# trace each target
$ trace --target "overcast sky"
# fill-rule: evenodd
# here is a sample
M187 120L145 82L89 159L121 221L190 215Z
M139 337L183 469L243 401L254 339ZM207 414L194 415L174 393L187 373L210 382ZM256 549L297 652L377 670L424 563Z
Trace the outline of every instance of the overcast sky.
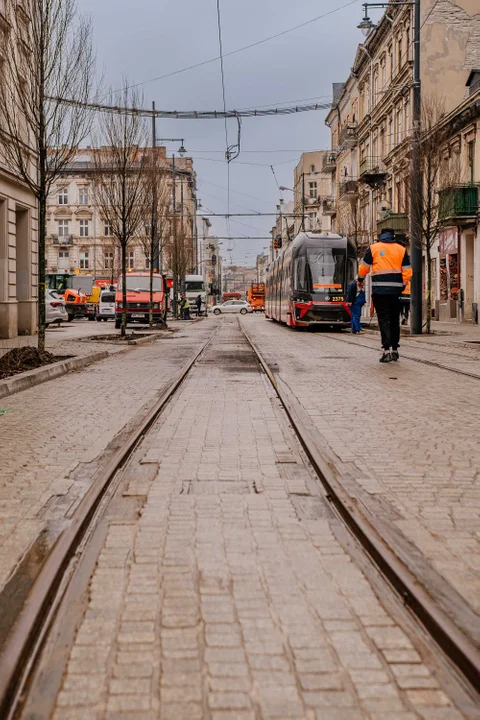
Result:
M134 84L219 56L216 0L77 0L80 10L92 16L99 65L104 71L106 84L121 87L124 76ZM330 100L332 83L345 81L353 62L356 46L363 39L356 27L362 16L361 0L355 0L353 4L311 24L256 47L224 58L227 110L297 102L313 97L322 102ZM329 147L329 132L324 122L326 111L317 111L292 116L244 119L242 130L242 154L230 164L231 212L274 212L280 195L269 165L274 165L279 184L293 187L293 170L301 152ZM224 53L255 42L345 5L349 0L220 0ZM204 208L216 212L227 212L227 169L224 161L225 135L223 120L158 121L157 137L184 137L186 150L193 158L198 180L198 196ZM141 89L147 108L155 100L157 109L176 110L222 110L222 92L219 60L199 68L143 85ZM222 255L229 261L251 265L268 241L237 240L231 243L234 252L228 253L229 242L224 242ZM230 229L233 236L252 235L267 236L275 218L237 218L251 228L231 220ZM228 234L223 218L212 218L212 233L221 236ZM236 120L229 120L229 143L236 142ZM167 144L167 154L178 149L177 144ZM284 192L285 201L292 199L292 193Z

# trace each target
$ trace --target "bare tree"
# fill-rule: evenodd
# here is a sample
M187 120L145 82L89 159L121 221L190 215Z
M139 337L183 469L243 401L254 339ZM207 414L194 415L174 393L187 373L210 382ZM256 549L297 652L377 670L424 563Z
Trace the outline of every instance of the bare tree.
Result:
M354 241L356 250L357 258L360 258L365 250L365 246L362 242L364 236L360 227L361 220L358 200L356 196L347 196L344 206L340 215L340 223L339 231Z
M191 265L192 260L191 245L191 232L183 223L183 218L177 216L172 219L171 231L168 236L165 244L165 248L168 259L168 264L172 273L173 279L173 304L174 316L177 317L177 299L178 289L181 285L184 278Z
M95 63L90 22L78 15L75 0L24 0L21 11L5 35L5 48L2 69L0 100L0 135L1 151L7 166L25 182L37 199L38 209L38 346L41 351L45 348L45 250L47 197L53 184L73 157L79 145L89 133L91 114L86 105L91 99ZM65 97L78 102L74 104L63 103Z
M433 95L423 97L421 112L420 165L423 186L421 196L414 201L421 203L422 229L422 247L426 260L426 331L429 335L431 331L432 297L433 292L432 281L431 251L438 237L440 221L439 212L439 190L452 184L458 176L458 170L455 163L444 165L444 145L448 135L448 128L444 127L442 120L445 115L445 104L443 99ZM411 177L406 184L411 184Z
M171 192L168 180L168 172L161 160L157 151L153 148L149 155L149 160L146 167L145 198L145 235L142 235L141 240L149 270L150 278L149 319L150 328L153 326L153 287L154 269L157 263L161 272L162 268L163 253L165 246L168 229L170 225L170 202Z
M129 112L120 113L105 113L100 120L101 145L92 151L95 170L93 188L95 198L102 215L111 228L112 235L121 252L122 304L121 335L125 337L127 313L127 249L131 240L143 230L145 219L145 183L148 160L148 152L145 148L147 136L144 121L136 111L139 106L139 96L125 84L123 95L123 106L131 108Z

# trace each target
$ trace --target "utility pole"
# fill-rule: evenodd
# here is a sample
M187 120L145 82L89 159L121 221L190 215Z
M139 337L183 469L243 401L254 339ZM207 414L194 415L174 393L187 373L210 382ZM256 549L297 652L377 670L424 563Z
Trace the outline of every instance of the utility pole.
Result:
M423 192L423 179L421 173L420 155L421 151L421 90L420 67L420 0L415 0L414 7L414 40L413 44L414 56L413 113L412 175L411 190L411 224L410 230L411 240L411 264L413 273L411 284L411 330L412 334L421 334L423 323L423 303L422 260Z
M174 265L175 269L173 281L173 306L174 318L177 319L177 299L178 295L177 278L178 258L177 235L176 203L176 185L175 162L175 153L172 153L172 197L173 231L173 252L175 253L176 261Z
M302 231L305 232L305 174L306 173L302 172Z
M151 231L153 235L152 241L153 257L150 258L150 262L153 266L154 272L159 273L161 266L159 252L157 217L157 192L158 188L155 187L153 195L152 220L152 226ZM156 162L156 125L155 102L152 102L152 176L151 180L156 184L157 180L156 168L153 166Z

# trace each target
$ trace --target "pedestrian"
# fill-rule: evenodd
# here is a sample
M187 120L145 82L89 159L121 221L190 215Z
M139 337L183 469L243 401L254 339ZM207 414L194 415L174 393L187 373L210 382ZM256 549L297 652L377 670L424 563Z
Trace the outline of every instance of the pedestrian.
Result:
M183 314L184 312L183 319L186 320L190 320L190 306L191 308L189 301L187 297L184 298Z
M184 294L181 294L180 299L180 305L179 303L180 309L180 317L182 320L185 319L185 307L186 299Z
M379 324L383 351L380 362L385 363L399 360L398 352L400 336L400 297L412 275L409 256L407 250L396 241L394 230L387 228L381 232L377 242L371 245L367 251L360 265L357 278L362 281L370 271L372 278L372 297Z
M407 325L408 323L410 309L411 291L411 285L410 280L406 286L402 293L400 300L401 304L401 318L402 316L401 325Z
M360 317L361 318L362 307L364 306L366 301L365 298L364 284L362 281L355 279L348 285L346 297L346 303L350 306L351 316L351 328L352 334L362 333Z
M197 316L199 316L201 315L201 311L202 301L200 293L196 298L195 303L197 311Z

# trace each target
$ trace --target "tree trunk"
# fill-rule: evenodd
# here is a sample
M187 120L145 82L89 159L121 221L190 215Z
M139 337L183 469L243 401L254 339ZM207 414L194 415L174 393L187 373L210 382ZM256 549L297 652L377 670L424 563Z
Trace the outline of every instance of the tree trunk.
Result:
M122 275L122 310L121 333L121 337L125 337L126 333L127 317L127 290L126 286L127 282L126 254L126 243L124 240L121 247Z
M432 297L432 282L431 259L431 243L429 240L426 244L427 277L426 300L426 333L431 335L431 319Z
M46 330L46 284L45 261L46 231L46 194L41 192L38 202L38 220L39 224L38 231L38 348L41 352L45 350Z
M153 328L153 274L153 252L154 240L153 236L151 241L150 256L149 279L149 327Z

